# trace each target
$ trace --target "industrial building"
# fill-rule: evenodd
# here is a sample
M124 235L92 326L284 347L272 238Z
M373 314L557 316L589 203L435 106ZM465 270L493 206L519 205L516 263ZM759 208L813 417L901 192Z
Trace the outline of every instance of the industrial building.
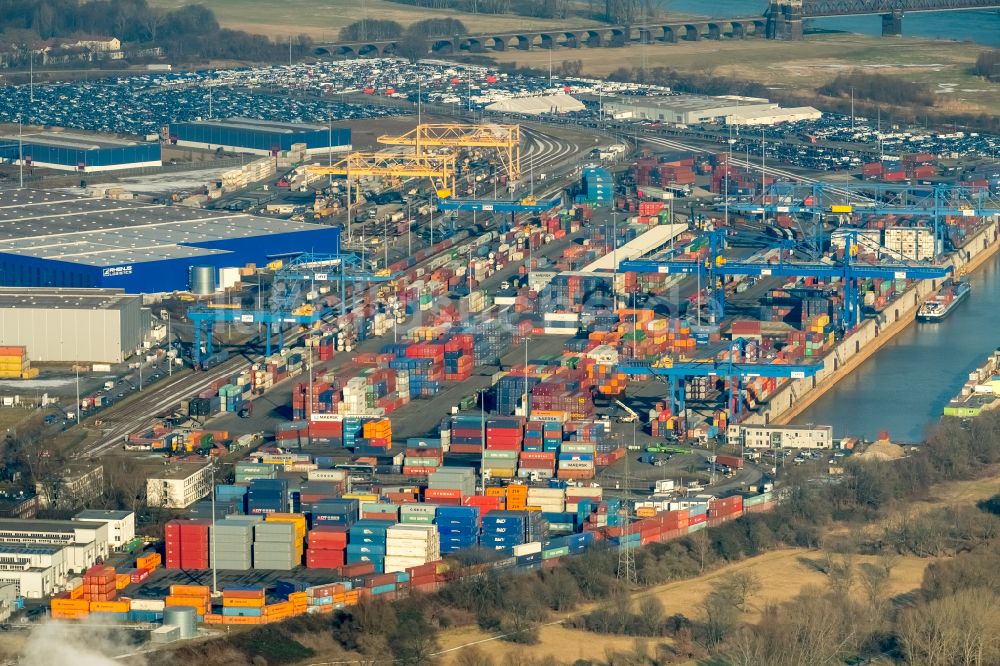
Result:
M92 500L101 494L104 488L104 466L97 463L68 463L64 467L61 475L45 482L36 482L35 491L38 498L38 506L43 507L79 506Z
M39 598L53 594L66 584L72 573L83 571L98 561L106 559L109 553L108 528L107 523L60 520L0 520L0 583L11 582L17 586L17 594L30 598Z
M177 463L147 479L147 503L151 506L175 509L187 508L211 492L213 476L211 465L194 463Z
M109 546L115 550L121 550L135 538L135 513L130 511L123 511L90 509L82 511L74 516L72 520L85 522L102 523L108 525L108 532Z
M6 191L0 198L0 286L90 288L120 288L132 293L153 293L187 290L191 266L236 267L308 251L338 253L340 228L199 209L87 197L61 192L27 189Z
M657 97L640 97L604 102L605 112L617 119L645 120L678 125L690 125L708 123L740 125L771 125L783 122L818 119L822 116L821 112L811 107L782 108L766 99L733 96L717 97L694 95L672 95Z
M7 622L15 609L16 603L16 599L18 596L16 583L7 581L9 582L0 582L0 622Z
M814 426L771 426L749 425L731 425L727 430L727 441L731 445L753 449L767 448L772 449L830 449L833 445L833 426L822 425Z
M169 143L179 146L214 150L221 149L228 152L247 153L280 157L282 153L291 151L294 144L305 144L307 154L351 151L351 130L347 128L301 123L270 121L247 118L232 118L178 123L170 125Z
M26 347L29 360L37 362L67 362L120 363L140 349L150 325L150 311L143 308L141 296L128 295L117 289L61 289L0 287L0 344Z
M24 167L36 167L81 173L92 173L148 167L162 167L160 142L147 142L104 135L66 131L60 128L33 129L19 133L10 131L0 134L0 157L14 164L20 164L22 155Z

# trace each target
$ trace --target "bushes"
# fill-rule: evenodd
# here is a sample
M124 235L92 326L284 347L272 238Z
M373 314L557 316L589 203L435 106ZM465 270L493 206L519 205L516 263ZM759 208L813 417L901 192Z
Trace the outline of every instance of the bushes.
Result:
M869 73L856 70L850 73L838 75L835 79L817 90L820 94L832 97L849 97L852 93L855 98L897 105L912 105L933 106L935 96L927 84L920 84L897 77L876 73Z
M340 40L347 41L382 40L397 38L403 34L403 28L399 23L389 20L382 20L362 19L346 26L341 29L339 35Z
M980 54L977 59L973 69L973 73L984 78L992 80L1000 79L1000 50L992 50Z

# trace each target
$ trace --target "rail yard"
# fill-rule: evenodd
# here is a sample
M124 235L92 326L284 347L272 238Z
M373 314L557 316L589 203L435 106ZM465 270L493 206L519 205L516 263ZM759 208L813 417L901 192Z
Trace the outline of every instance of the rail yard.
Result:
M845 436L845 423L802 423L801 414L920 317L931 322L977 302L968 278L1000 247L1000 138L986 134L936 131L778 106L762 99L687 95L664 89L571 77L500 73L485 66L381 59L139 75L96 81L15 86L0 105L0 390L11 450L29 450L31 487L4 473L0 557L13 563L0 578L0 606L27 622L45 618L133 627L154 646L312 615L334 614L375 598L397 600L499 572L550 571L590 552L616 552L627 583L632 552L767 512L785 500L788 468L805 465L829 482L872 443ZM944 409L946 417L973 419L996 403L995 352Z

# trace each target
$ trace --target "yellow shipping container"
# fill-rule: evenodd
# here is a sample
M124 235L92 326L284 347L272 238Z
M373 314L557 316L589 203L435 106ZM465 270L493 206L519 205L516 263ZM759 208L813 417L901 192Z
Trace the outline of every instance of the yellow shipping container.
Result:
M50 603L51 610L56 611L89 611L89 601L82 599L53 598ZM82 593L82 586L81 589L81 595Z
M82 599L84 592L84 586L80 585L70 591L70 599Z
M292 607L291 603L287 602L280 602L264 606L263 614L266 616L271 617L290 613Z

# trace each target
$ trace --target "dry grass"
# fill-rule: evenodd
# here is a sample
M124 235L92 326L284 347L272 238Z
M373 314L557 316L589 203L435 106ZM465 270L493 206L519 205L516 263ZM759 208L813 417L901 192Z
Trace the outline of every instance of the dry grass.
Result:
M393 20L405 26L417 21L432 18L454 18L462 21L472 31L503 31L557 27L574 27L594 23L577 18L570 20L546 20L515 16L496 16L412 7L384 0L288 0L276 3L269 0L204 0L200 2L214 11L221 25L228 28L266 34L274 39L305 34L319 41L336 41L340 29L366 16L372 19ZM151 4L169 8L190 4L188 0L152 0Z
M971 67L980 53L990 49L981 45L906 38L890 40L853 34L810 36L807 41L796 43L779 42L761 39L704 41L692 43L659 44L615 50L612 58L606 49L561 50L553 53L554 61L582 60L585 74L605 75L621 67L641 67L644 60L647 68L663 66L680 71L756 80L775 88L814 88L834 78L837 74L854 69L874 70L928 85L937 92L941 110L1000 111L1000 85L988 83L971 74ZM509 50L491 55L496 61L547 68L549 52L540 50L528 51Z
M751 571L761 582L761 591L751 598L745 622L757 622L767 604L789 601L807 586L825 586L827 577L808 562L821 560L822 552L795 548L775 551L727 566L697 578L671 583L637 593L634 599L655 595L662 603L667 615L678 614L695 617L699 614L699 606L721 577L733 571ZM635 644L635 637L607 636L553 625L541 628L539 644L531 646L516 645L497 640L479 644L478 648L499 663L514 655L539 659L553 657L563 663L571 663L577 659L591 658L615 651L628 652ZM901 557L894 563L888 591L892 595L904 594L920 586L926 566L934 560L914 557ZM488 635L473 626L443 633L440 641L442 650L489 639ZM875 557L855 556L855 563L875 562ZM453 663L460 650L455 650L444 663ZM660 643L670 643L669 639L648 640L650 646ZM588 606L564 617L588 612L594 606Z

